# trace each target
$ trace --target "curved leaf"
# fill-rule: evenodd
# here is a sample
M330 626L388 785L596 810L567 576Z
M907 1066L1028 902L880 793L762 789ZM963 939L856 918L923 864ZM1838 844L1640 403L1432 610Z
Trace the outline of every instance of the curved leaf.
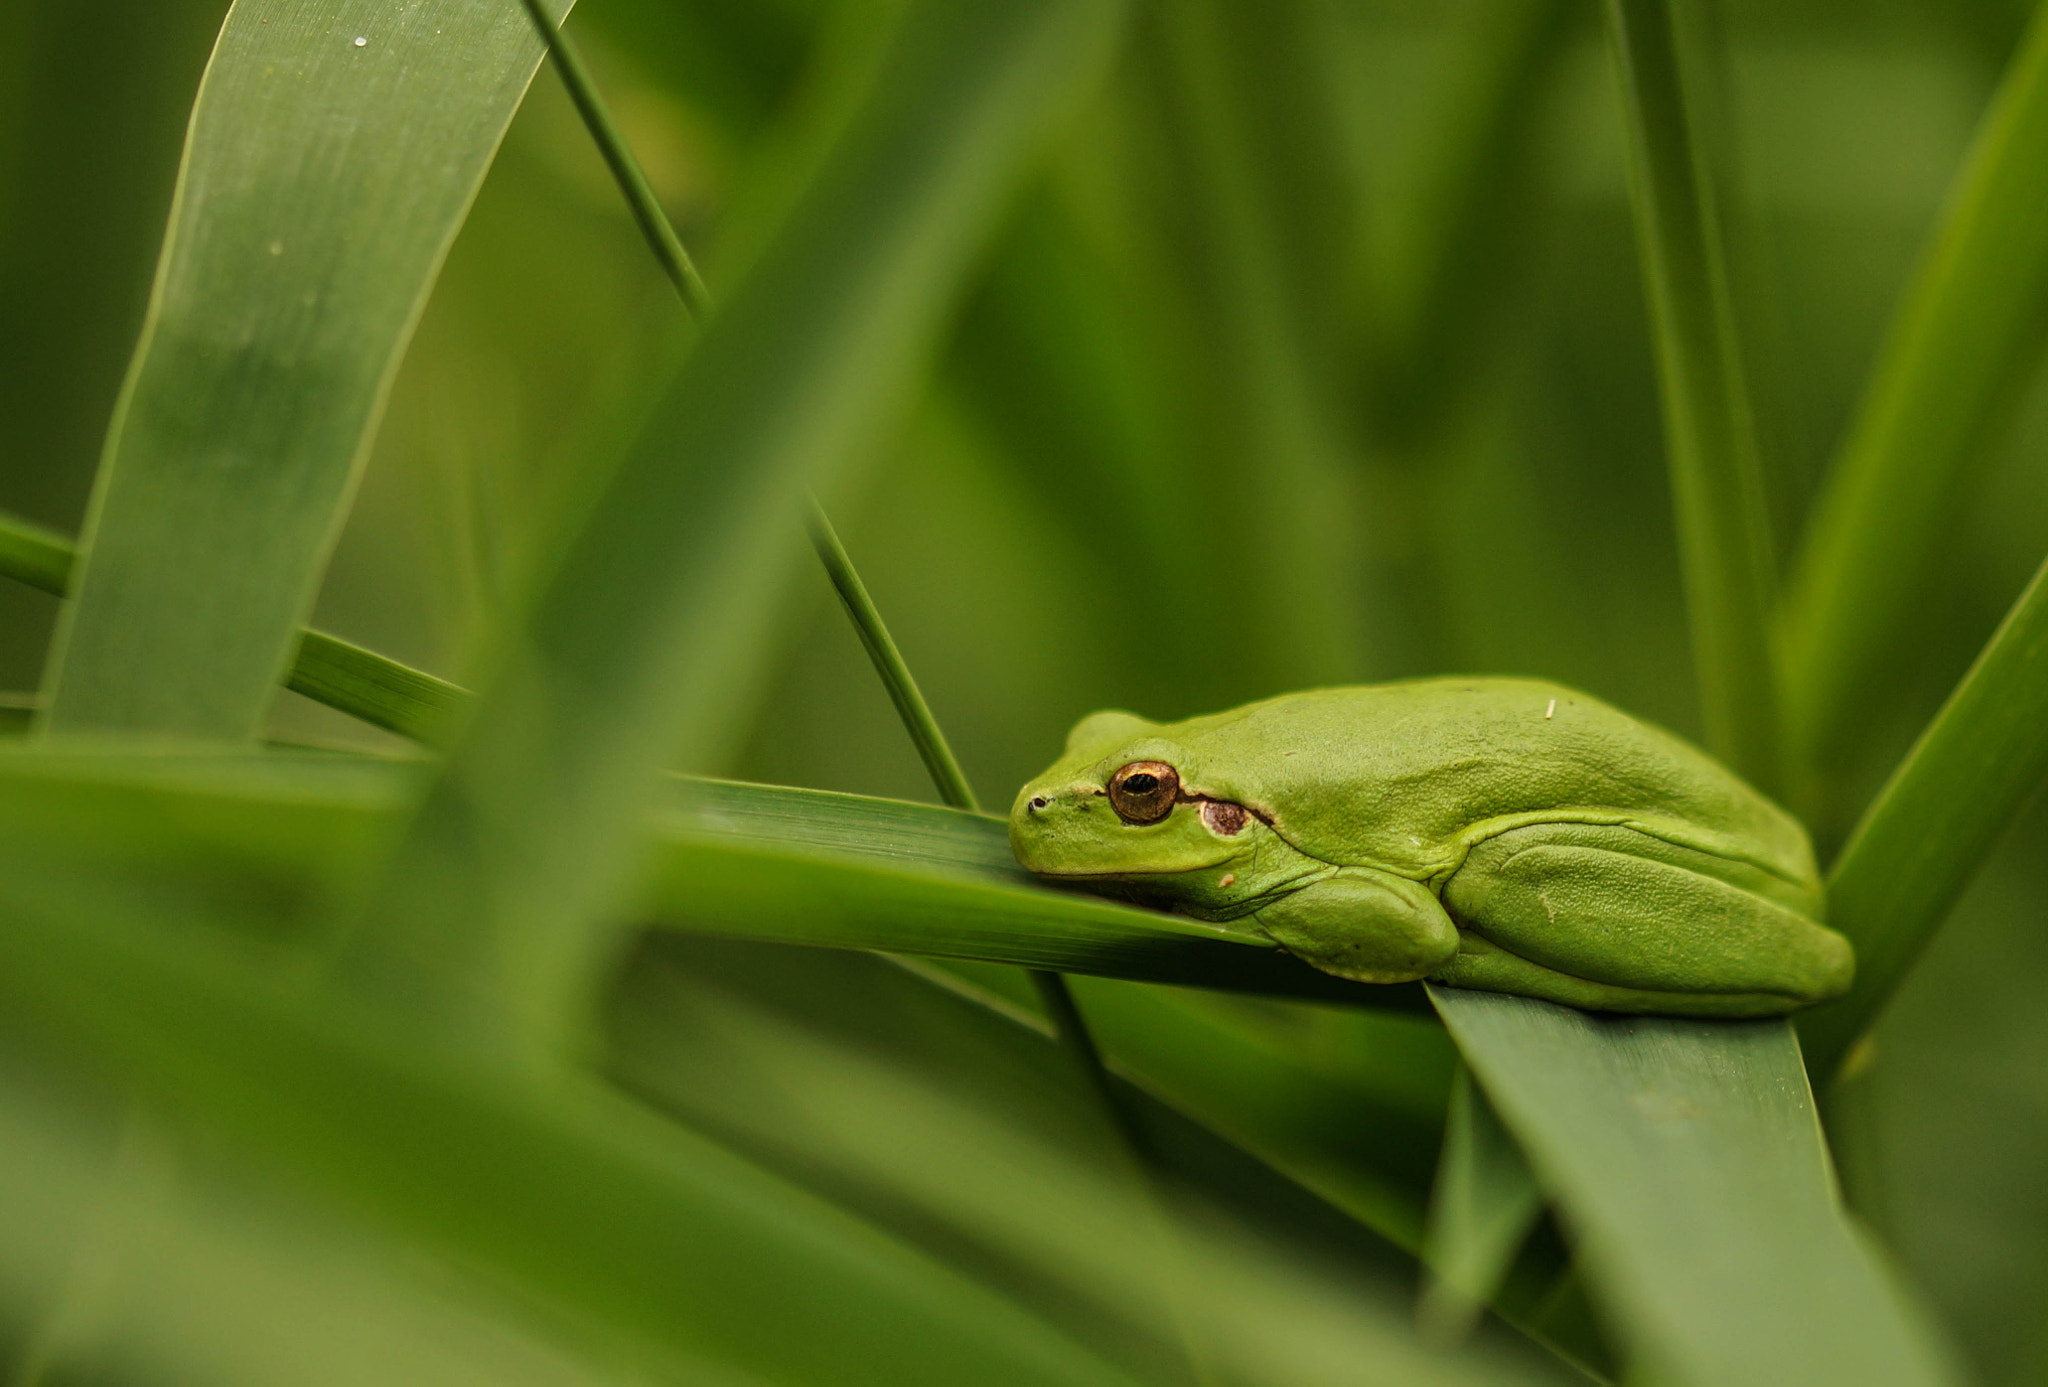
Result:
M1856 1037L1874 1020L1998 841L2048 779L2048 565L2043 566L1938 715L1866 812L1829 876L1829 921L1856 946L1857 977L1850 995L1799 1019L1817 1074L1832 1077Z

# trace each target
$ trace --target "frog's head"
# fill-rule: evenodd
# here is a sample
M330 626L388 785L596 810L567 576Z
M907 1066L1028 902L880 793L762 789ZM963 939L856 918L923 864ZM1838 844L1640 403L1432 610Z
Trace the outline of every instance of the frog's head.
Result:
M1019 862L1035 873L1212 917L1243 913L1260 890L1258 867L1274 855L1260 849L1277 846L1276 836L1258 810L1203 782L1196 749L1173 735L1177 729L1123 712L1099 712L1083 720L1070 733L1062 759L1021 789L1011 809L1009 838Z

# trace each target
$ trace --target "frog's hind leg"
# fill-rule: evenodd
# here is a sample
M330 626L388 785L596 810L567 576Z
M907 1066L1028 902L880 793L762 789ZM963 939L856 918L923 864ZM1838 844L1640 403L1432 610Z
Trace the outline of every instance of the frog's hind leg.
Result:
M1680 846L1621 825L1549 824L1512 830L1476 846L1441 893L1464 938L1458 955L1433 977L1447 984L1522 993L1594 1009L1698 1015L1759 1015L1781 1012L1838 995L1848 987L1854 965L1847 941L1786 902L1799 888L1765 879L1760 869Z
M1776 992L1686 992L1624 987L1568 975L1511 953L1469 929L1463 933L1458 955L1430 980L1449 986L1529 996L1587 1010L1639 1014L1747 1018L1780 1015L1804 1003Z

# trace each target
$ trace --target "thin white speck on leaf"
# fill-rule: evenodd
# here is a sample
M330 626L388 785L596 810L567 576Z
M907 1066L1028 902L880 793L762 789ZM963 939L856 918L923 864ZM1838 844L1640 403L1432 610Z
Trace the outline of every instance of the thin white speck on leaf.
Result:
M360 48L366 46L368 41L365 36L357 36L353 41L354 46Z
M1552 698L1549 702L1545 715L1546 720L1552 718L1554 714L1556 705L1556 699Z

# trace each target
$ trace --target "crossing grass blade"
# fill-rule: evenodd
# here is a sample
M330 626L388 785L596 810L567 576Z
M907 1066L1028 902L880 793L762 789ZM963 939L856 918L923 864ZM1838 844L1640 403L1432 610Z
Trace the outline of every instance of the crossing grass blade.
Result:
M254 739L287 669L401 356L443 260L543 51L526 15L500 0L431 0L395 9L376 0L240 0L229 13L195 105L179 185L146 324L111 429L83 546L88 556L63 620L47 682L50 731L127 730L235 740Z
M0 573L44 592L61 597L67 595L76 565L76 550L72 542L56 532L17 517L0 514Z
M1753 782L1770 791L1781 781L1776 683L1769 623L1775 592L1759 458L1711 175L1694 128L1698 119L1685 65L1684 0L1610 0L1608 8L1626 91L1638 240L1651 310L1681 559L1708 746Z
M663 756L702 757L725 733L786 571L805 487L863 455L910 388L996 210L1057 119L1100 71L1121 12L1105 0L1009 0L965 9L931 2L907 14L868 101L750 274L724 303L639 440L612 476L518 632L505 632L493 684L368 903L350 967L440 997L429 1006L458 1026L479 1026L545 1046L560 1042L566 998L582 994L606 951L589 922L614 910L638 857L635 840Z
M1525 998L1431 986L1428 991L1474 1074L1523 1148L1577 1243L1595 1301L1641 1370L1661 1381L1703 1387L1732 1382L1808 1387L1956 1382L1922 1320L1848 1221L1840 1205L1792 1027L1784 1021L1730 1023L1592 1015Z
M1788 586L1783 620L1787 724L1795 749L1822 758L1856 728L1853 708L1863 697L1873 665L1899 636L1909 605L1940 556L1990 454L1987 430L2032 365L2048 300L2048 236L2041 235L2041 208L2048 199L2048 8L2036 7L2034 19L1979 127L1975 142L1951 190L1946 210L1898 307L1811 523Z
M468 690L316 628L302 629L284 686L307 697L379 727L432 744L456 723L471 699ZM60 535L12 516L0 514L0 574L61 597L68 595L76 566L76 546Z
M1817 1075L1832 1077L1854 1041L1873 1022L1991 851L2048 779L2048 565L2043 566L1947 702L1865 814L1829 875L1829 919L1857 948L1857 978L1849 996L1800 1018L1799 1027Z

